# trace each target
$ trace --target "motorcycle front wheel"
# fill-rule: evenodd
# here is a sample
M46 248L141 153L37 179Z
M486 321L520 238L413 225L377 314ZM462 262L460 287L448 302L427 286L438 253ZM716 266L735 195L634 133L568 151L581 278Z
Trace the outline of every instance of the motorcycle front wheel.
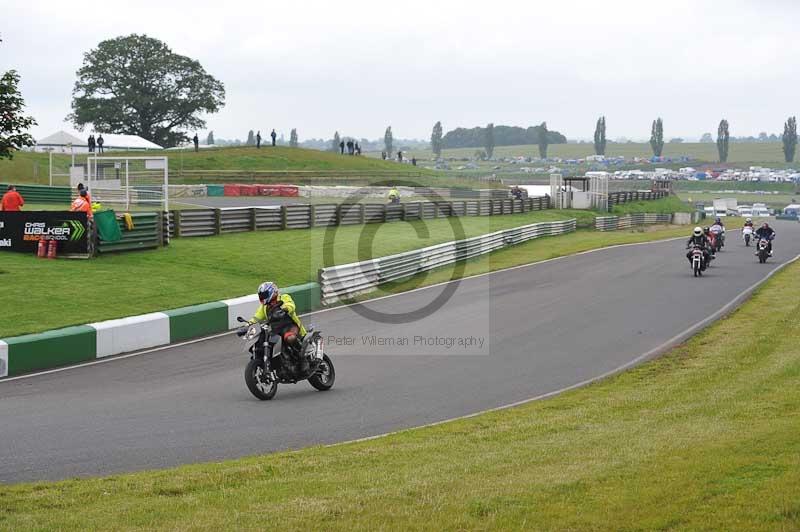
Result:
M316 389L320 391L326 391L332 388L335 381L335 369L329 357L325 354L323 354L323 359L320 363L316 372L312 376L308 378L309 383Z
M246 384L250 392L257 398L261 400L271 400L275 395L277 391L277 382L274 381L268 384L263 381L264 373L263 366L253 359L251 359L246 366L244 375Z

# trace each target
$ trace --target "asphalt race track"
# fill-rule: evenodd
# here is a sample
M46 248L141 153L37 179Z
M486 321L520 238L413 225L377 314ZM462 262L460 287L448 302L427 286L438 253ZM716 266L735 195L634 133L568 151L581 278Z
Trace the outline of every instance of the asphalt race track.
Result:
M242 379L247 356L233 335L101 364L0 383L0 483L99 475L217 460L359 438L456 417L551 392L609 372L659 346L717 311L782 263L800 253L800 223L777 222L776 256L762 266L732 231L726 248L703 279L692 278L682 240L608 249L461 281L451 298L433 314L405 324L376 323L345 307L305 317L323 329L337 372L337 383L330 392L316 392L307 383L280 386L275 400L261 403L249 394ZM368 308L385 313L413 312L436 298L444 288L440 286L370 302ZM369 346L372 337L387 345Z

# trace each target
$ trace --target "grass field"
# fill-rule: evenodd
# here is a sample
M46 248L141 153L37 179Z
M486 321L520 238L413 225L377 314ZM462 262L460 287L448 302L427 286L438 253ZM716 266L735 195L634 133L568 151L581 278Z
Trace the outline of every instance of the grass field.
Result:
M198 152L188 151L146 152L154 156L168 156L169 162L170 182L174 184L187 183L208 183L221 182L226 179L225 172L234 171L244 174L251 172L270 172L276 175L263 174L255 181L264 182L320 183L345 183L364 184L379 180L394 178L410 180L426 186L475 187L479 182L408 165L364 156L358 157L301 148L272 147L257 149L253 147L206 149ZM12 160L0 160L0 182L49 184L49 159L47 153L18 152ZM56 173L67 174L71 157L62 154L54 157L54 166ZM107 152L108 156L143 156L142 152ZM248 177L228 177L227 182L249 181ZM201 176L189 176L191 171L212 171ZM53 184L62 185L67 184L67 176L57 179ZM85 155L77 157L77 163L85 161ZM493 186L483 182L482 187Z
M765 164L777 168L786 166L780 142L769 142L765 143L730 143L728 165L736 165L745 166ZM687 156L695 161L711 163L717 163L718 159L716 143L666 143L662 153L663 157L674 158ZM583 144L553 144L548 147L548 158L574 159L583 158L594 154L593 143ZM608 143L605 156L623 156L627 158L649 158L653 155L648 143ZM522 145L520 146L497 146L494 151L494 158L524 156L539 157L538 145ZM478 148L445 149L441 155L445 158L472 158ZM407 157L413 156L425 160L434 158L430 150L418 150L407 153Z
M455 239L453 224L460 224L463 231L457 238L465 238L536 222L576 218L580 227L592 227L596 213L588 211L564 210L547 210L506 216L451 218L404 223L370 224L366 226L342 226L335 230L335 238L325 244L326 229L251 232L210 237L173 239L170 245L164 249L104 255L89 261L60 260L56 262L36 259L33 255L5 253L0 264L0 283L6 286L26 286L26 304L16 308L14 313L0 321L0 338L213 301L248 294L262 281L269 278L284 286L316 281L318 269L323 266L323 249L332 250L333 264L342 264L405 251ZM642 202L642 209L648 212L674 212L674 199ZM11 307L18 297L14 291L3 291L0 295L0 306ZM75 291L79 290L86 305L74 306ZM52 308L71 308L70 313L52 312ZM365 236L375 233L372 240Z
M372 530L556 529L561 530L795 530L800 528L800 445L797 435L800 407L800 358L796 347L800 337L800 264L794 264L772 279L735 313L662 357L604 381L546 400L424 429L409 430L371 441L96 479L0 486L0 528L11 530L187 530L261 529L266 522L279 529ZM493 268L514 265L514 253L526 246L556 247L570 238L607 236L588 233L528 243L493 255ZM770 308L770 320L764 320L764 308Z

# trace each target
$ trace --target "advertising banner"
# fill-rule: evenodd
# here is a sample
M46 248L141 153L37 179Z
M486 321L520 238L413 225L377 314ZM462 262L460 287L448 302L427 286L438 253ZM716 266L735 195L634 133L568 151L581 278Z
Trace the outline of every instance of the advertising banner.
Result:
M39 240L58 240L58 254L88 254L88 244L89 234L86 212L31 211L11 212L0 211L0 251L12 251L30 253L35 253Z

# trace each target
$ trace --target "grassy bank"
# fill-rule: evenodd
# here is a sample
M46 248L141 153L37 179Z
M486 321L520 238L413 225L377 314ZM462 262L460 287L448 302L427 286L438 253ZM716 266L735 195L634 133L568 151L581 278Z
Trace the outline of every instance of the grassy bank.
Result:
M413 430L366 442L98 479L0 487L0 528L12 530L43 529L79 530L92 529L259 529L266 522L286 530L463 529L679 530L720 529L797 530L800 526L800 445L797 435L800 407L800 323L795 319L800 307L800 263L777 275L737 312L663 357L605 381L547 400L425 429ZM764 320L764 308L770 308L770 320Z
M653 201L642 201L626 203L613 206L611 213L613 215L621 215L633 213L664 213L691 212L695 209L684 201L675 196L668 196L668 197Z
M171 184L190 183L205 183L250 181L249 177L226 177L227 171L242 174L264 172L254 181L263 183L274 182L290 182L298 184L324 184L328 183L367 184L377 180L396 179L408 180L426 186L453 187L487 187L495 185L457 177L419 167L364 156L358 157L307 149L282 147L238 147L209 149L199 151L155 152L107 152L108 156L135 156L152 155L156 157L168 157ZM12 160L0 160L0 182L49 184L50 160L47 153L18 152ZM54 155L53 162L54 174L63 174L55 179L54 184L67 185L71 158L68 154ZM78 164L85 163L86 155L80 155L75 157ZM190 172L205 171L201 176Z

